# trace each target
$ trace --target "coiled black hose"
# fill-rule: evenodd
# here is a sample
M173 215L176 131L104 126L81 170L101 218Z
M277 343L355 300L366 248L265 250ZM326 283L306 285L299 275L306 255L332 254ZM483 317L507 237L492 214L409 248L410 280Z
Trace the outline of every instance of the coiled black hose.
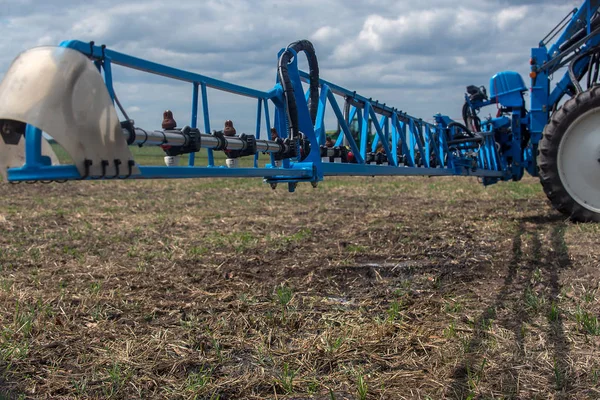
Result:
M587 71L588 67L586 67L579 76L575 76L574 68L575 64L584 58L590 56L590 53L585 53L580 55L574 58L569 65L568 69L568 73L577 95L583 91L579 81Z
M280 57L279 61L278 70L284 96L287 106L287 110L289 137L296 138L300 136L298 125L298 114L297 107L294 95L294 90L288 72L288 65L294 56L290 49L298 53L304 51L307 57L309 66L309 86L310 90L309 107L310 114L313 125L315 125L319 102L319 71L317 59L314 48L311 42L307 40L300 40L290 44Z
M462 109L462 115L464 123L466 127L471 127L470 120L473 125L474 123L474 127L476 131L481 131L481 122L478 116L473 114L469 105L469 103L465 102ZM467 130L470 132L470 129Z
M568 69L568 74L577 94L582 92L583 90L579 82L587 72L588 75L587 80L587 89L589 89L598 82L600 63L600 45L596 45L587 51L576 56L570 63ZM577 77L574 70L576 64L586 57L590 58Z
M468 127L458 122L452 121L454 122L450 122L447 126L449 135L449 140L453 140L454 139L451 135L451 129L452 127L456 127L460 129L464 132L467 137L473 138L474 134L468 129Z

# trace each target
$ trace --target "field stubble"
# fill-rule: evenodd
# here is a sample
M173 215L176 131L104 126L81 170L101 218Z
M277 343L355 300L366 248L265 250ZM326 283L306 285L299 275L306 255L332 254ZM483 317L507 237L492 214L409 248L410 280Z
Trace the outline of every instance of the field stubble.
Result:
M0 398L35 398L366 399L600 398L599 264L598 225L572 225L550 209L536 179L484 188L471 178L328 178L317 190L301 184L296 194L271 190L258 180L208 180L2 185L0 199Z

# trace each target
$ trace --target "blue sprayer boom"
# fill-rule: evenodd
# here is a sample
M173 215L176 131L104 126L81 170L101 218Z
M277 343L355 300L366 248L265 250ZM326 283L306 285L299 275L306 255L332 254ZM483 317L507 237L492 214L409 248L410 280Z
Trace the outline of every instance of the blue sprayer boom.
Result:
M11 65L0 85L0 172L8 182L107 179L230 177L261 177L273 187L284 182L292 192L300 182L311 182L314 187L327 176L353 175L376 176L414 175L427 176L467 175L480 177L484 184L521 179L526 171L533 176L539 176L544 189L554 207L576 221L600 221L600 87L598 83L600 64L600 0L585 0L581 7L568 14L530 53L530 103L528 109L523 96L528 89L519 73L507 71L498 73L491 78L489 88L468 85L460 122L438 114L434 123L429 123L320 78L316 53L311 43L305 40L292 43L278 53L277 79L274 87L266 91L252 89L123 54L89 42L67 41L56 47L38 47L20 54ZM189 83L192 91L192 116L188 126L178 127L171 112L165 112L162 129L145 129L136 125L120 103L113 86L113 69L114 64ZM238 134L230 120L222 131L211 131L207 87L257 99L256 131L251 134ZM167 166L140 165L132 156L129 145L163 147ZM337 119L340 133L337 140L326 135L324 119L326 109L331 109ZM46 135L51 136L71 156L72 164L60 166ZM205 148L208 155L208 165L195 166L195 154ZM226 166L215 166L213 151L224 151L227 158ZM300 52L307 56L309 72L299 71L297 63ZM493 105L496 117L479 118L480 110ZM252 157L255 167L239 167L238 160L243 157ZM188 166L180 166L173 160L182 155L189 155ZM553 84L550 78L561 69L567 71ZM203 115L204 127L197 127L199 106ZM261 153L267 162L258 162ZM305 94L302 82L309 86ZM273 121L268 113L274 109Z

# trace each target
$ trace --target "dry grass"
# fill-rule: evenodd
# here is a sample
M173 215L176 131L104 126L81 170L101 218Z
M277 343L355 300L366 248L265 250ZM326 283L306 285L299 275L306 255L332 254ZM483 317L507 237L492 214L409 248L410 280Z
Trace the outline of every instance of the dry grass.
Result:
M362 399L600 398L599 270L598 225L572 225L551 211L535 179L483 188L472 178L431 179L423 178L339 178L326 181L316 189L301 184L295 194L270 189L256 180L212 180L74 183L45 185L2 185L0 201L0 398L14 398Z

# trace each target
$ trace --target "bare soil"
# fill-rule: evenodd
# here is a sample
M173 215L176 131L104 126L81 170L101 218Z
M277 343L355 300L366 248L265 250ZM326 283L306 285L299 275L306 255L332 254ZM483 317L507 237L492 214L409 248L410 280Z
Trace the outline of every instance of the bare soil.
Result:
M293 195L282 188L273 191L258 180L210 180L94 182L0 186L0 399L148 398L181 399L600 399L600 292L600 225L570 223L550 208L536 179L484 188L473 178L330 178L316 189L301 184Z

